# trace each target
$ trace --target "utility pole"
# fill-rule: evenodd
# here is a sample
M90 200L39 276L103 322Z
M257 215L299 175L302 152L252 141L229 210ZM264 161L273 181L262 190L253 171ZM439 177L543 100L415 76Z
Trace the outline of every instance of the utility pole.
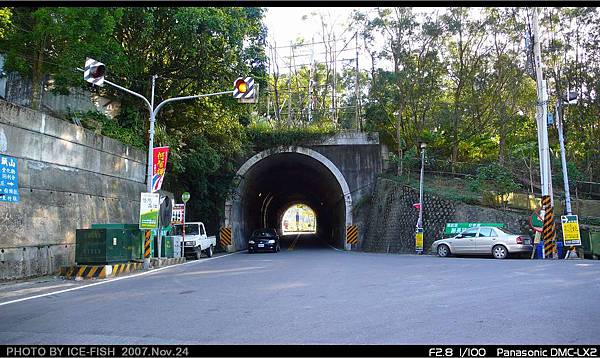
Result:
M358 132L362 131L360 117L360 108L359 103L360 99L359 80L359 66L358 59L359 61L358 55L359 57L358 48L358 32L356 32L354 36L355 36L355 45L356 51L355 56L356 54L355 61L356 66L355 87L355 114L357 126L357 130Z
M311 42L312 43L311 48L311 55L309 71L308 92L308 122L312 124L313 118L313 113L312 115L313 105L313 80L314 72L313 74L314 68L314 35Z
M337 68L336 64L337 60L336 49L336 38L334 32L332 45L329 47L332 48L332 53L331 57L332 61L332 76L333 74L332 81L332 97L331 110L332 120L335 128L337 127L336 104L336 87L337 81L336 83Z
M415 235L415 248L417 254L423 254L423 240L424 236L423 223L423 198L424 176L424 169L425 153L426 143L422 142L420 145L421 153L421 168L420 175L419 198L419 211L418 218L416 226Z
M291 70L292 62L292 54L293 48L291 40L290 42L290 53L289 58L288 79L288 126L292 125L291 124L292 117L292 97L291 84L292 74Z
M533 42L535 74L536 72L537 95L536 118L538 133L539 156L540 162L540 173L542 188L542 206L543 232L544 257L552 256L557 259L557 253L552 196L548 138L547 121L547 104L548 98L546 82L543 78L543 73L541 57L541 49L537 8L533 8L533 17L532 21L534 44Z
M560 112L562 107L561 103L563 98L559 98L556 108L556 122L559 139L561 154L561 162L562 166L563 180L565 196L565 201L566 211L567 215L572 215L572 211L570 195L566 157L564 142L563 130L562 117Z

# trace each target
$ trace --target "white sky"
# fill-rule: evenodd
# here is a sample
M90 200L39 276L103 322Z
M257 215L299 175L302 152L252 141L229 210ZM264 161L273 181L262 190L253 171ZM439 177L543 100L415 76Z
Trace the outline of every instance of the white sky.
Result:
M289 46L291 41L295 41L299 38L303 38L305 43L310 43L314 37L315 42L322 41L322 26L318 14L322 14L326 19L330 19L326 24L334 26L336 37L340 36L345 39L349 39L354 34L350 31L343 33L348 27L351 15L354 10L365 12L374 11L376 7L268 7L264 19L266 25L268 29L268 41L270 45L279 47ZM302 47L296 51L296 65L310 62L310 47ZM362 48L364 46L359 38L359 65L360 69L371 68L370 58ZM290 48L279 49L278 60L281 74L287 72L285 57L290 57ZM355 57L355 42L353 41L346 47L347 51L339 55L338 59ZM415 9L415 13L426 12L431 12L437 9L441 11L445 8L420 7ZM314 47L314 53L325 52L320 43ZM381 49L383 45L383 38L376 40L376 47ZM377 67L389 67L391 63L377 63ZM322 63L325 58L315 55L315 60ZM345 66L355 66L354 62L346 61ZM336 52L340 50L345 41L341 41ZM271 56L267 48L267 56ZM301 58L302 52L306 55Z
M336 35L340 36L348 26L350 17L353 10L358 9L367 9L369 8L349 7L268 7L265 15L264 20L268 30L268 40L270 44L278 47L289 46L291 41L295 42L299 38L303 38L306 43L312 42L313 38L315 42L322 41L322 27L318 14L322 14L327 19L332 19L327 25L334 25ZM302 53L308 55L310 50L308 46L296 51L297 60L297 65L309 62L310 58L307 56L301 57ZM284 57L289 56L289 48L281 48L279 54L280 57ZM354 52L348 51L340 56L340 58L355 57ZM366 57L360 55L359 62L361 69L367 65L365 62ZM315 48L315 53L323 52L322 45L317 45ZM347 32L341 37L349 39L353 34ZM315 60L319 62L324 60L315 54ZM280 66L286 66L282 59L278 59ZM281 67L280 72L287 72L287 70ZM354 48L354 42L352 42L352 46L348 46L348 48Z

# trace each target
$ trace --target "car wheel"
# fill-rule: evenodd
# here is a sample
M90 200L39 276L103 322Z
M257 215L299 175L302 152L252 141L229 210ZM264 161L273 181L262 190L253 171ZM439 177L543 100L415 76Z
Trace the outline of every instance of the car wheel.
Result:
M206 248L206 253L207 257L212 257L213 255L213 249L212 244L207 250Z
M448 246L444 244L438 245L437 252L440 257L449 257L451 253L450 254L450 250Z
M504 259L508 256L508 252L506 248L502 245L497 245L492 248L492 253L495 259Z

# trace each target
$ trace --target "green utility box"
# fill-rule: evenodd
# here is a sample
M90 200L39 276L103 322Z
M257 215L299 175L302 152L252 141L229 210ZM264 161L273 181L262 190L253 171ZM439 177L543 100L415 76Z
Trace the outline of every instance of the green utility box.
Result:
M173 238L169 236L165 236L161 237L161 256L164 257L169 258L173 258L174 256L173 245ZM154 245L155 246L154 251L154 255L152 256L157 256L158 254L158 240L159 239L155 238Z
M110 224L92 224L91 227L93 229L119 229L127 231L130 241L131 256L131 260L143 260L144 231L140 230L138 224L109 223Z
M591 250L591 254L594 259L600 259L600 232L596 231L590 231L589 235L590 239Z
M592 254L590 239L590 230L586 228L581 228L580 226L580 235L582 244L581 247L584 253L584 256L591 256Z
M75 260L78 265L85 264L106 264L131 261L132 257L131 239L128 230L120 229L109 229L105 228L99 229L96 228L92 229L76 229L76 247Z

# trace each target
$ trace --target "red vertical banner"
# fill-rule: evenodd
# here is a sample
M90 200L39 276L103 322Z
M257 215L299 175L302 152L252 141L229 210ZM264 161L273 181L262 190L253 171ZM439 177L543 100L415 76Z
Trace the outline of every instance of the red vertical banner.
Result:
M167 147L157 147L153 149L153 164L152 187L152 192L155 192L161 189L161 188L165 173L169 148Z

